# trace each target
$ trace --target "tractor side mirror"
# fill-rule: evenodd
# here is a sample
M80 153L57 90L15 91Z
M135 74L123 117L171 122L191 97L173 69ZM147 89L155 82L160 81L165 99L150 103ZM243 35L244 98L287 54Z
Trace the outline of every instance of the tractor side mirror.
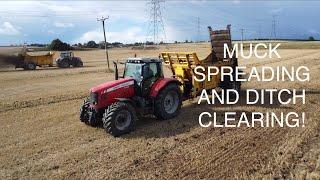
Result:
M113 62L115 71L115 80L118 80L119 79L118 70L117 64L114 60Z

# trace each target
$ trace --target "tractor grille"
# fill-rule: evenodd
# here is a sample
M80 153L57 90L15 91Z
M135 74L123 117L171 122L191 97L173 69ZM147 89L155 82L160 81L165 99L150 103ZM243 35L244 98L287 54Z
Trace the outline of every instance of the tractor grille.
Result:
M96 93L90 92L90 103L93 104L97 104L98 102L98 93Z

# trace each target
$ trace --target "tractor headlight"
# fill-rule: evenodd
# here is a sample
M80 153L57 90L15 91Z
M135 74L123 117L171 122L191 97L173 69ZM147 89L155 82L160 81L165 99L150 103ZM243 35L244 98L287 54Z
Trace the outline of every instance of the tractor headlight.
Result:
M90 103L95 105L98 104L98 93L91 92L90 95Z

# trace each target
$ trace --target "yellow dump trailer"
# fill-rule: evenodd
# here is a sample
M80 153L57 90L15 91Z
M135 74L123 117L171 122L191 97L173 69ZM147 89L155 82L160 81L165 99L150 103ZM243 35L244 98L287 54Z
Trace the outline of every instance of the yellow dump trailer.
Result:
M204 60L200 60L195 52L162 52L161 56L165 65L166 65L171 69L173 76L179 80L182 84L181 89L185 97L191 99L199 95L203 89L210 90L219 87L227 89L232 88L240 91L240 82L231 82L229 77L225 78L224 82L221 82L221 67L228 66L234 68L238 65L236 57L230 57L224 58L223 49L224 43L227 43L230 48L231 46L230 24L228 25L226 30L220 30L212 31L211 27L209 27L209 31L211 39L211 52ZM209 82L208 78L203 81L196 81L193 77L194 75L198 79L202 79L194 71L197 66L202 66L201 69L203 69L203 74L208 77L208 67L216 67L212 69L218 69L217 74L210 76L211 80Z
M16 64L16 68L22 68L28 70L32 70L36 69L36 66L40 66L42 67L47 66L52 67L53 65L53 58L54 54L55 53L49 52L45 54L26 54L28 53L22 54L20 56L20 61Z

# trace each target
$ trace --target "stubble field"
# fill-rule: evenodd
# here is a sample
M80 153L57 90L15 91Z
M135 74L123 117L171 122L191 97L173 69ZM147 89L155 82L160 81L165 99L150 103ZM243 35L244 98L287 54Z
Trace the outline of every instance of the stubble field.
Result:
M242 89L253 88L259 89L270 88L306 89L306 104L290 105L248 105L241 103L231 106L197 105L195 101L184 101L180 116L167 121L158 121L152 117L147 117L139 120L135 131L119 138L115 138L109 135L101 128L95 128L87 126L79 121L79 108L83 100L88 94L90 88L103 82L113 80L114 74L106 72L106 64L104 50L76 51L74 55L82 57L86 66L82 68L66 69L53 68L30 71L16 70L12 67L0 68L0 85L1 89L0 102L0 179L26 179L49 178L66 179L99 178L103 179L110 178L120 179L125 178L155 178L171 179L184 178L190 179L199 178L213 179L232 178L286 178L298 179L311 178L320 179L320 171L320 49L317 41L313 46L304 46L303 42L299 42L301 46L287 44L285 49L279 49L280 59L240 59L239 64L249 67L266 65L274 67L279 66L295 66L304 65L310 69L311 82L247 82L243 84ZM223 113L229 111L245 112L249 114L254 111L263 112L271 111L276 112L302 111L306 112L306 126L298 128L263 128L259 127L251 128L201 128L198 122L198 115L204 111ZM202 58L209 54L210 48L209 42L199 44L183 44L164 46L157 50L133 50L125 48L109 50L109 55L112 60L122 60L135 54L144 57L156 57L160 51L195 51ZM170 75L167 69L165 74Z

